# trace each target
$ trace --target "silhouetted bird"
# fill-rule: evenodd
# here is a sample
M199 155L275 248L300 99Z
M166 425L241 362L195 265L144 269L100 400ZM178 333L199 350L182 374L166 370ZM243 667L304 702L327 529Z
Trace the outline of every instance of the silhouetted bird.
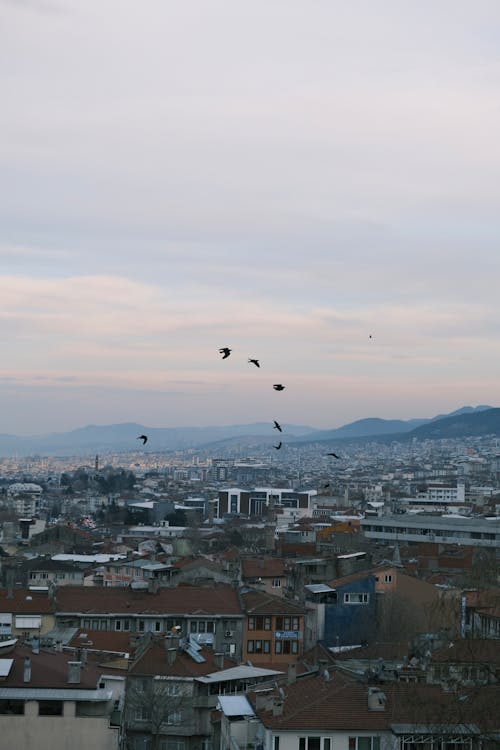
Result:
M225 347L219 349L219 353L223 354L222 360L228 357L229 357L232 350L229 348Z
M274 429L276 429L280 432L282 432L282 429L279 423L275 420L274 421Z
M279 444L274 446L275 448L275 449L279 450L281 448L282 444L281 440L279 443Z
M326 455L334 457L335 458L340 460L340 458L337 454L332 452L333 453L329 453Z
M250 358L248 360L249 363L253 363L256 367L260 368L260 365L259 360Z
M274 384L273 387L276 391L281 391L285 389L285 388L286 387L281 384Z
M143 441L143 445L145 445L148 440L148 437L145 435L141 435L136 438L139 439Z

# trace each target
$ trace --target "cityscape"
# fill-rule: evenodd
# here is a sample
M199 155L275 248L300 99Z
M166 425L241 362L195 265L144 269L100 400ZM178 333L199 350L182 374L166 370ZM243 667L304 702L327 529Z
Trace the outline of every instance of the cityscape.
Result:
M500 750L500 351L499 342L500 214L500 3L493 0L182 0L0 0L0 327L0 750Z
M57 747L62 737L71 736L77 747L174 749L247 750L302 742L344 748L498 748L497 707L500 694L500 439L496 434L469 435L474 419L497 418L495 407L466 408L431 422L441 433L460 420L465 435L443 438L406 438L401 433L320 440L321 432L306 433L277 455L272 436L242 434L202 446L161 452L148 439L127 452L75 456L41 455L2 458L0 465L1 572L0 621L2 679L0 725L11 740L35 733L40 747Z

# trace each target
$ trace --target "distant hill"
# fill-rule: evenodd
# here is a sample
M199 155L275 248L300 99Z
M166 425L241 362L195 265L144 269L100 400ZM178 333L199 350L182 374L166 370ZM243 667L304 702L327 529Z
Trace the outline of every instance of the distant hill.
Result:
M141 451L150 452L207 448L222 449L238 442L250 447L256 444L270 444L279 438L271 422L253 424L198 427L154 428L135 423L127 423L107 425L90 425L67 432L27 437L23 437L7 434L0 434L0 456L52 455L59 456L87 456L98 453ZM333 430L317 430L307 425L283 424L284 434L278 439L298 445L320 442L324 443L351 440L407 440L411 438L428 439L488 434L500 435L500 409L486 406L471 407L467 405L449 415L440 415L431 419L389 420L370 418L355 421ZM143 447L136 437L141 434L147 434L150 441Z
M313 439L329 440L364 437L372 437L404 433L408 433L417 428L437 420L441 420L445 418L484 411L493 407L481 405L476 407L465 406L449 414L442 414L432 418L426 419L394 420L389 420L378 418L369 418L361 419L332 430L322 430L315 433Z
M474 412L460 413L454 416L444 417L421 426L420 426L405 435L408 437L422 439L439 439L459 437L487 435L500 435L500 408L490 408L483 410Z
M0 456L49 455L72 456L111 452L122 452L140 450L147 452L181 450L191 448L198 448L218 441L253 436L266 436L275 440L276 434L272 423L257 423L241 425L165 428L154 428L135 423L123 423L108 425L91 425L66 432L38 436L22 437L6 434L0 434ZM288 424L283 426L290 438L315 434L314 428L301 425ZM149 439L147 444L143 447L137 436L145 433Z

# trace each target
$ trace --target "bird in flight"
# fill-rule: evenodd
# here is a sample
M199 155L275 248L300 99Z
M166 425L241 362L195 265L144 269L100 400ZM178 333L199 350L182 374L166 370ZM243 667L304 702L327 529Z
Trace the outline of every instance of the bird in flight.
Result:
M282 429L279 423L275 420L274 421L274 429L276 429L280 432L282 432Z
M143 445L145 445L148 440L148 438L145 434L138 436L137 439L139 439L143 441Z
M332 452L327 454L329 456L331 456L335 458L340 460L340 458L336 453Z
M222 360L228 357L229 357L232 350L231 349L227 347L224 347L219 349L219 353L223 354Z
M248 360L249 363L253 363L256 367L260 368L260 364L258 359L254 359L250 358Z
M274 384L273 387L276 391L281 391L285 389L285 388L286 387L281 384Z
M281 448L282 444L281 440L279 443L279 444L274 446L275 448L275 449L279 450Z

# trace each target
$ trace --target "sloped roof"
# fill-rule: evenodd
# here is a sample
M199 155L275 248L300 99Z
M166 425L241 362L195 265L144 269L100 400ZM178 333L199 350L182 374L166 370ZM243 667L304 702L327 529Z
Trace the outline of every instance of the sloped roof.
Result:
M4 688L12 688L16 687L29 688L64 688L69 690L74 689L96 689L101 676L106 670L95 662L89 661L80 670L81 679L79 683L71 684L67 682L68 672L68 661L74 661L74 653L58 652L40 650L40 654L34 654L26 644L20 644L9 654L9 658L14 658L14 662L8 676L0 685ZM27 656L31 663L31 678L29 683L24 682L24 663ZM121 670L124 676L125 670Z
M270 615L301 615L305 613L305 608L296 603L282 597L278 597L260 592L252 591L241 594L242 600L247 614Z
M385 709L380 711L370 710L368 706L368 692L370 688L367 684L356 682L345 676L330 670L330 680L318 676L302 678L294 683L283 687L283 713L275 716L270 708L257 708L256 693L250 693L249 698L256 713L267 728L277 730L366 731L381 732L390 730L392 725L431 726L436 730L440 726L471 724L499 731L500 719L496 708L500 703L500 687L477 688L463 693L463 700L458 701L455 693L447 693L436 685L395 683L384 685L382 692L385 697ZM276 699L280 697L276 691Z
M42 614L54 612L55 607L53 602L48 596L46 592L42 594L28 589L20 589L14 588L10 597L5 589L0 590L0 612L6 613L33 614Z
M285 574L286 564L284 560L280 558L274 558L269 557L265 558L247 559L242 560L242 578L271 578L283 576Z
M155 614L178 615L200 614L237 616L242 614L237 592L233 587L226 585L217 585L212 587L186 586L171 588L160 588L156 594L119 587L99 587L65 586L58 589L56 612L61 613L118 614Z
M198 653L204 658L204 662L197 662L182 649L178 648L175 660L172 664L168 664L167 652L168 642L163 639L154 639L144 652L130 668L130 673L137 675L159 675L177 677L189 677L194 678L204 676L220 670L216 663L214 651L202 648ZM223 670L234 666L234 661L224 657L223 664Z

